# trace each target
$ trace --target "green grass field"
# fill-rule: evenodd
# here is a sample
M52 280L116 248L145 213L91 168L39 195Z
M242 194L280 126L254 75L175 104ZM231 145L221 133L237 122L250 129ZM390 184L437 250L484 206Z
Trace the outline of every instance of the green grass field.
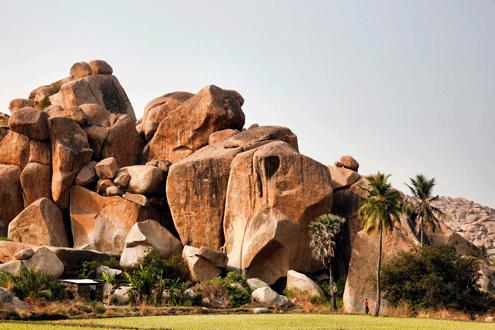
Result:
M147 329L163 329L184 330L207 329L232 330L279 329L340 329L345 330L357 329L364 330L381 329L420 330L439 329L458 330L482 329L486 330L495 329L495 324L411 318L402 318L382 317L378 318L361 316L347 315L287 314L244 315L234 314L230 315L201 315L167 316L133 317L54 321L24 322L0 322L0 329L19 330L70 330L83 329L87 330L96 329L134 329L138 328Z

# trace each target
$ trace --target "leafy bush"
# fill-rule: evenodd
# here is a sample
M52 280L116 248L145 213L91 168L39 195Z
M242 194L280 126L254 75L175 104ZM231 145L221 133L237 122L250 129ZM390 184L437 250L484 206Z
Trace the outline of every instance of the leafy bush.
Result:
M48 97L44 97L38 104L38 108L41 110L43 110L47 107L51 105L51 103Z
M107 266L111 268L119 268L119 260L115 257L99 258L92 260L83 260L80 264L77 270L77 277L82 279L89 278L96 278L96 272L97 268L101 265ZM68 276L71 277L73 276Z
M244 278L239 274L235 272L230 272L223 278L217 277L209 281L209 284L218 285L223 287L227 294L229 299L229 306L234 308L249 303L251 298L251 291L249 286Z
M129 293L131 300L136 303L142 303L160 305L163 301L165 296L165 303L176 305L181 304L185 301L184 294L184 290L190 287L190 283L186 281L187 279L187 274L185 266L180 256L173 256L167 259L163 258L154 251L147 255L135 270L130 270L124 273L127 280L131 286Z
M415 310L444 309L464 312L470 314L486 312L494 301L488 294L481 292L477 284L479 266L477 259L457 255L455 248L443 245L430 247L425 247L421 251L401 252L384 265L382 271L382 281L384 296L392 306L398 306L402 304L406 304Z
M164 279L163 284L164 290L162 290L163 294L164 302L170 305L183 305L187 304L187 297L183 292L191 286L191 282L184 282L179 278L176 279ZM197 299L196 295L193 299ZM190 303L194 304L194 300Z
M51 83L50 86L51 89L54 94L60 91L62 85L62 81L58 81Z
M229 306L229 297L227 292L221 284L215 284L210 281L208 282L198 283L192 288L196 295L201 297L201 305L206 303L207 307L218 308L225 308ZM202 301L204 297L206 301Z
M161 262L160 266L163 270L164 278L171 279L179 279L183 282L188 282L188 277L187 268L181 256L182 255L175 255L165 259L153 252L146 256L144 261L153 263L155 259L159 260L156 262Z
M132 302L139 303L153 303L158 304L161 300L162 292L156 289L161 288L163 279L162 277L163 273L151 265L146 265L142 262L137 269L131 272L124 272L125 276L131 287L128 293Z
M103 305L98 303L99 304L96 304L92 305L93 311L97 314L101 314L105 313L106 309L107 308Z
M11 288L14 294L21 299L29 298L37 300L49 300L47 301L61 300L65 298L65 286L52 276L24 267L22 267L18 274L14 274L7 272L0 273L0 281L2 282L2 286Z

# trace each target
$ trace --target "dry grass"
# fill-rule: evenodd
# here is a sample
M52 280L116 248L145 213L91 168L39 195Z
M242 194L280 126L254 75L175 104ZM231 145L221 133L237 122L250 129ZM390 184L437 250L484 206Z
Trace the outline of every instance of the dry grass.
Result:
M102 319L60 321L52 324L57 325L80 324L121 327L134 327L143 329L158 328L170 328L176 330L192 330L207 329L230 330L277 329L282 330L299 329L317 330L315 329L378 330L398 329L403 330L435 330L439 329L452 330L495 330L495 323L465 322L414 318L372 317L353 315L321 314L276 314L248 315L232 314L228 315L205 315L169 316L130 318Z

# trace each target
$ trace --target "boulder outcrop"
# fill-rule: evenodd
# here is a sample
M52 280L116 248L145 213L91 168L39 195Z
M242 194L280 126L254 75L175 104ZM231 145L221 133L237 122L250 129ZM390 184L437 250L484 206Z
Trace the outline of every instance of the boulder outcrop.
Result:
M332 189L330 183L330 175L327 167L308 157L300 154L286 142L272 142L255 149L239 154L232 163L227 192L224 221L225 246L229 259L228 266L232 269L245 272L247 277L256 277L272 285L278 278L286 276L287 271L291 269L303 272L312 272L321 268L321 264L312 258L307 228L310 222L330 210L332 201Z
M87 124L88 118L84 111L78 106L72 107L65 109L58 105L52 105L43 110L48 114L49 118L68 118L73 120L79 124L79 125L83 125Z
M185 245L183 249L182 256L187 266L191 279L196 282L205 282L210 280L215 277L219 276L221 273L221 269L217 267L212 263L206 259L198 255L200 249L190 246Z
M145 106L143 118L141 119L141 123L143 126L143 132L146 136L146 140L149 141L153 136L157 129L159 125L167 115L193 96L194 94L186 92L181 92L177 92L169 93L152 100Z
M143 148L145 144L144 140L139 135L136 130L134 121L128 115L119 115L116 120L112 125L109 130L101 150L101 155L103 158L114 157L119 167L129 166L139 164L141 159Z
M147 165L135 165L121 168L116 176L121 177L124 175L123 172L128 174L130 177L127 188L131 193L148 195L146 194L152 194L161 193L163 186L163 172L155 166Z
M3 234L7 234L7 227L10 222L23 208L23 201L21 184L20 180L21 170L18 166L12 165L0 165L0 230Z
M16 165L22 169L26 166L29 161L30 153L30 138L22 134L17 133L13 131L9 130L5 137L1 140L0 145L0 164L12 165Z
M202 245L196 253L196 256L200 257L207 260L215 266L219 268L224 268L227 266L228 258L226 254L220 251L215 250L211 248L203 246Z
M22 171L20 178L21 183L24 202L24 207L28 207L32 203L37 200L44 197L51 199L51 165L44 165L34 162L27 164L25 168Z
M180 254L182 251L182 245L178 239L156 221L152 220L144 220L133 225L128 234L125 241L125 246L120 259L120 265L123 267L135 267L142 261L147 254L153 250L165 258L167 258L175 254Z
M343 298L344 308L347 313L363 313L363 302L367 297L370 307L370 313L374 313L375 299L375 288L371 279L376 272L376 265L378 257L378 234L374 233L370 234L360 231L356 237L352 245L352 254L349 265L347 278ZM383 252L382 257L384 262L394 256L397 252L410 250L416 246L413 237L406 235L399 229L394 229L391 233L385 234L383 238ZM389 306L386 301L382 300L381 308L384 310Z
M37 270L38 271L52 276L58 279L62 274L64 270L64 265L62 262L53 251L46 247L41 247L28 259L22 261L23 265L28 268Z
M88 63L91 68L93 76L94 75L103 74L110 75L114 72L112 68L106 61L102 60L93 60Z
M29 305L23 301L21 300L11 292L4 288L0 288L0 307L3 311L12 310L18 310L29 309Z
M131 104L124 90L115 76L99 74L90 76L78 77L71 77L81 79L72 80L63 84L60 90L60 105L65 109L87 103L97 104L103 107L112 113L119 114L126 114L135 122L136 118ZM92 74L87 69L92 70L88 64L84 75Z
M17 110L21 108L28 107L35 107L35 102L33 101L35 100L18 98L19 99L13 99L9 104L9 110L12 114Z
M70 76L34 89L27 99L15 99L9 105L12 117L0 113L0 234L7 234L13 241L0 241L0 269L15 272L26 266L58 276L66 269L68 274L78 269L82 260L121 255L121 266L134 267L153 249L165 258L181 252L193 281L202 282L231 270L241 272L248 280L255 301L284 307L291 303L268 286L280 288L287 276L287 289L296 288L316 296L322 291L308 276L317 276L324 266L312 257L309 245L308 224L323 213L334 213L347 219L338 236L332 268L336 279L347 276L344 303L346 311L359 312L365 297L373 307L374 289L365 280L375 272L378 244L374 235L361 232L363 219L357 214L369 180L358 173L359 163L352 156L343 156L333 165L327 166L299 153L297 137L286 127L252 125L244 130L243 98L238 92L209 85L197 93L175 92L162 95L146 104L143 117L137 124L132 105L109 64L101 60L73 64ZM490 254L495 254L495 211L468 201L442 198L437 206L448 215L443 219L461 235L442 224L437 232L427 232L426 242L453 244L461 254L472 254L475 246L484 246ZM399 226L385 237L384 261L399 251L415 248L418 242L414 216L403 217ZM485 290L494 290L492 270L485 267L481 283Z
M287 271L287 282L286 289L295 289L308 294L313 297L318 296L323 296L323 292L321 288L312 280L304 274L291 270Z
M98 176L97 176L95 171L95 167L97 163L95 161L91 161L83 167L78 173L75 178L74 183L76 185L87 187L95 184L98 180Z
M8 238L14 241L36 245L45 245L67 247L68 242L61 212L57 205L47 198L40 198L28 206L21 212L9 223L8 230Z
M124 199L118 196L108 197L101 196L96 193L82 187L77 186L73 186L71 192L70 209L71 225L74 243L74 248L79 248L92 249L108 253L116 253L120 254L123 250L128 232L135 223L148 219L159 219L159 217L153 209L144 207Z
M221 142L239 133L239 131L234 129L226 129L220 131L214 132L209 136L208 140L208 144L211 145L216 143Z
M223 218L227 187L233 159L239 154L243 152L275 140L285 141L297 149L297 138L287 127L265 126L244 131L224 141L202 148L183 160L175 164L170 168L167 180L167 197L174 223L183 244L195 246L207 246L218 250L224 243L223 226ZM209 235L203 235L206 231Z
M331 177L331 182L333 190L341 189L346 188L357 182L360 178L360 175L356 172L352 170L348 169L344 167L338 167L330 164L329 169Z
M112 179L116 176L118 169L119 169L116 161L114 157L110 157L102 160L96 164L94 169L96 173L100 179Z
M256 278L250 278L246 280L247 283L251 289L253 291L259 288L266 287L268 287L268 284L267 284L261 280Z
M29 157L28 162L31 163L35 162L44 165L51 165L51 147L50 142L41 141L35 140L31 140L29 146Z
M8 261L0 265L0 272L4 271L16 274L24 267L30 269L58 278L61 276L64 270L64 265L57 256L56 254L46 247L39 247L29 258L22 260L16 260Z
M160 123L155 134L149 143L145 152L145 158L149 160L153 159L168 160L174 163L188 156L208 143L208 138L212 132L230 128L235 129L242 129L245 121L245 117L241 107L244 101L240 94L234 91L225 90L213 85L204 88L168 114Z
M38 109L31 107L24 107L14 112L10 118L9 123L9 128L13 131L27 136L30 138L38 140L45 140L49 137L47 123L48 117L47 113Z
M91 68L89 64L85 62L79 62L73 64L70 70L70 75L71 79L76 79L83 78L89 76L93 73Z
M69 193L74 180L79 171L90 161L93 151L89 147L86 134L82 128L73 120L66 118L49 118L48 123L52 148L52 182L51 186L53 199L55 203L65 210L69 205Z
M281 307L287 307L291 304L287 297L280 295L273 290L269 287L261 287L253 291L251 295L253 300L260 303L270 305Z
M357 172L359 168L359 163L353 157L348 155L345 155L340 158L340 159L336 164L337 167L343 167L351 170Z
M479 247L484 247L489 256L495 256L495 209L481 205L463 198L441 197L433 204L443 211L445 215L441 218L445 223L464 238L473 244Z

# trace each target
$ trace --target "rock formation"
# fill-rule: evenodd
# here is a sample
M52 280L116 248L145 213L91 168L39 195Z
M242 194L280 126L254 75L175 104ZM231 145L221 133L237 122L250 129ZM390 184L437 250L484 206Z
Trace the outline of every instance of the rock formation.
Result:
M8 232L8 238L14 241L37 245L63 246L68 247L68 241L65 230L61 210L50 199L43 197L32 203L21 212L9 223Z
M135 223L127 235L125 242L125 246L120 259L120 265L123 267L135 267L142 261L147 254L153 250L165 258L167 258L175 254L180 254L182 250L182 245L179 240L175 237L166 229L160 225L157 221L150 220Z
M225 202L227 191L227 185L231 171L231 164L235 157L243 152L257 147L274 140L287 141L297 150L297 137L288 129L283 127L265 126L244 131L226 140L202 148L188 157L174 164L170 169L167 181L167 195L174 223L183 244L197 246L207 246L218 249L224 244L223 222ZM209 235L203 235L207 231Z
M230 128L235 129L242 129L245 119L241 107L245 100L235 91L224 90L214 85L211 85L204 88L195 95L188 99L174 110L169 112L160 123L146 150L146 160L154 159L165 160L176 162L188 156L208 143L208 138L212 132Z
M343 156L333 165L325 165L300 153L296 135L287 127L253 125L245 130L244 99L238 92L208 85L195 94L181 91L164 94L146 104L143 117L137 123L132 105L109 64L101 60L74 63L66 77L34 89L27 98L13 99L8 106L12 116L0 114L0 231L13 242L0 242L0 269L15 272L23 265L59 276L65 268L77 267L78 262L110 255L120 255L122 267L135 267L151 249L166 257L181 253L193 281L206 281L229 270L235 270L247 277L256 301L284 306L290 303L267 286L287 281L289 288L299 288L317 295L320 291L306 275L322 271L324 265L313 259L309 246L308 224L322 214L335 213L347 219L338 238L334 266L335 279L347 275L344 303L346 311L361 312L362 298L367 297L372 307L373 290L364 279L374 274L377 249L376 237L361 232L363 219L357 214L368 180L358 173L360 163L350 155ZM495 254L495 211L464 200L442 198L438 206L449 215L444 220L462 236L442 224L440 231L427 233L428 241L454 244L460 253L471 253L475 248L469 241ZM418 244L413 218L402 218L400 226L386 236L384 246L385 261L399 251L415 248ZM493 274L486 270L484 280L490 282Z
M71 225L74 243L74 247L78 248L93 249L104 252L111 253L122 253L126 237L130 229L136 223L148 219L159 218L155 210L141 206L118 196L108 197L104 197L83 187L73 186L71 191L70 210Z
M289 269L304 272L311 272L320 269L321 265L313 259L309 245L308 224L320 215L330 211L332 199L332 189L330 183L330 174L327 167L308 157L299 154L295 149L285 142L272 142L238 155L232 163L227 192L224 220L225 247L229 257L229 267L243 272L249 277L256 277L272 285L279 277L284 277Z
M495 256L495 209L481 205L463 198L439 197L441 198L434 204L446 214L442 220L451 228L476 246L485 248L489 256Z

